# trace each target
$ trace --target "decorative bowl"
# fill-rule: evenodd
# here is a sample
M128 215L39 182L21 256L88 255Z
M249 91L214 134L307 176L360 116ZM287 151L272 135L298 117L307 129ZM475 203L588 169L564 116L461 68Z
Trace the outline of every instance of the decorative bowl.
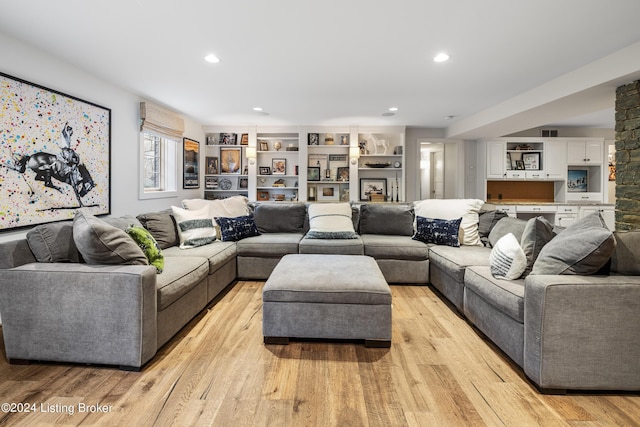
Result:
M366 163L364 164L368 167L375 168L385 168L391 166L391 163L389 162L385 163Z

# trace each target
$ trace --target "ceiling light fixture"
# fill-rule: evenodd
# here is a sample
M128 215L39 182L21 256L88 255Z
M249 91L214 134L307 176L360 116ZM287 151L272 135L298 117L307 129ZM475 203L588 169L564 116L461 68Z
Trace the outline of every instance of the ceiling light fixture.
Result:
M217 56L213 54L210 54L204 57L205 61L209 62L210 63L219 63L220 61L220 60Z
M259 112L263 111L263 108L261 107L254 107L253 110Z
M392 112L394 112L398 111L398 107L390 107L388 110Z
M449 55L443 52L436 55L433 60L438 63L447 61L450 58Z

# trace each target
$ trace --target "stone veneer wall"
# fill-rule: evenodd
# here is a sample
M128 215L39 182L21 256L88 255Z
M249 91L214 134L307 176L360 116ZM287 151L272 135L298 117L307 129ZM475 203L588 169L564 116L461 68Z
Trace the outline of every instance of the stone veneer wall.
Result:
M616 140L615 144L616 150L616 204L615 208L616 230L640 230L640 80L629 84L616 88Z

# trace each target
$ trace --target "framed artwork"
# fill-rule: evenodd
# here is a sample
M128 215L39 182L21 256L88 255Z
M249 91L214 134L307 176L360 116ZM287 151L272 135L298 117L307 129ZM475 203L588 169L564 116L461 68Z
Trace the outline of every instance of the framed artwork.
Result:
M308 136L308 145L319 145L319 134L317 133L309 133Z
M260 151L269 151L269 146L268 142L264 141L260 141Z
M568 170L567 189L568 192L588 192L588 170L579 169L581 170Z
M199 142L187 138L183 138L183 189L194 189L199 188Z
M218 174L218 157L206 157L205 162L206 160L205 173L206 174L212 175L214 174Z
M308 167L307 170L307 180L310 181L320 181L320 167Z
M527 170L539 170L540 168L540 153L523 153L522 156L522 160L524 164L524 168Z
M110 182L111 109L8 75L0 73L0 115L2 119L2 136L0 140L0 181L2 185L0 193L0 230L14 229L73 218L77 209L84 208L94 215L110 214Z
M339 186L335 184L322 184L318 185L317 192L317 201L339 201Z
M350 172L349 167L338 167L337 170L337 175L336 180L339 181L344 182L348 182L349 180Z
M340 168L349 166L347 154L328 154L328 168L330 171L328 178L338 181L340 180L338 170Z
M205 189L217 189L218 187L218 177L212 176L205 176Z
M232 148L220 147L220 156L221 174L240 174L241 168L241 160L242 148Z
M248 187L248 178L241 177L240 179L239 177L238 188L241 189L247 189Z
M260 201L269 201L269 192L267 191L258 191L257 194L257 200Z
M318 167L324 172L328 167L328 158L327 154L309 154L308 159L308 165L311 167Z
M260 166L259 169L259 174L262 175L271 175L271 169L270 167L266 167Z
M515 170L525 170L525 166L523 161L521 160L516 160L515 162L516 166Z
M272 159L272 174L275 175L285 175L286 173L286 159L280 158L276 158Z
M219 145L236 145L237 143L237 134L233 133L221 133L220 132L218 141Z
M511 170L513 166L511 157L511 153L507 152L506 155L506 168L507 170Z
M615 164L609 164L608 169L609 170L608 179L610 181L616 181L616 168Z
M371 195L386 195L387 191L387 180L384 178L360 178L360 201L368 201Z
M241 139L240 145L242 145L247 146L249 142L248 134L242 134Z

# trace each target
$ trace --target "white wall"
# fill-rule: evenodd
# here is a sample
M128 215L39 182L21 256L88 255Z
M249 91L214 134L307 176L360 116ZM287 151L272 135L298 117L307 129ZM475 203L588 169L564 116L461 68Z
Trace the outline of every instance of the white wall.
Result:
M183 198L198 198L203 196L203 183L198 190L182 190L182 169L178 170L178 197L165 199L138 200L139 162L139 103L142 99L138 94L130 92L83 71L44 52L0 34L0 71L13 76L111 109L111 209L112 215L136 214L163 209L179 203ZM185 137L201 142L202 153L205 141L201 124L183 116L185 120ZM29 230L22 229L18 231L0 231L0 241L12 240L23 236ZM179 164L182 164L182 147L180 143Z

